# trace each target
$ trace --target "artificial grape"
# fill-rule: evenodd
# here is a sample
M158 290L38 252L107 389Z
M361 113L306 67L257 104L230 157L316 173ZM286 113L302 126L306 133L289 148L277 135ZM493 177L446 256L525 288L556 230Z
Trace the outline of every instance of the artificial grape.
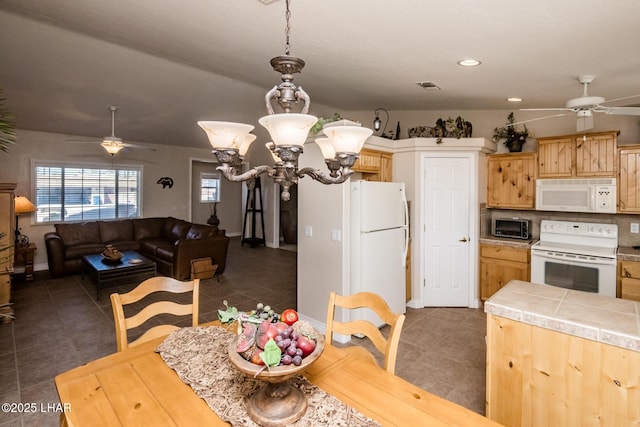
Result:
M287 348L286 353L291 356L293 357L296 356L297 350L297 348L291 346Z
M288 328L286 329L281 333L284 338L288 338L290 337L290 333L291 333Z
M287 348L291 345L292 341L290 338L286 338L282 341L285 343L285 348Z
M268 318L268 314L264 312L263 311L260 315L260 318L264 320L266 320Z
M292 358L290 355L286 354L281 358L281 363L284 365L290 365L292 362Z
M298 334L296 331L292 331L290 335L291 339L295 341L297 341L299 335Z
M296 354L297 356L301 356L302 358L303 353L302 349L298 348L296 350Z
M261 308L266 312L267 312L271 311L271 307L268 305L264 306Z
M270 317L275 315L275 314L274 310L268 310L268 313Z
M278 347L282 350L285 350L286 347L285 346L284 341L279 341L276 343Z
M276 342L276 343L284 340L284 339L281 335L277 335L274 339Z
M258 310L263 310L264 306L263 303L257 303L256 308Z
M302 362L302 357L297 355L292 358L292 362L295 366L299 366Z

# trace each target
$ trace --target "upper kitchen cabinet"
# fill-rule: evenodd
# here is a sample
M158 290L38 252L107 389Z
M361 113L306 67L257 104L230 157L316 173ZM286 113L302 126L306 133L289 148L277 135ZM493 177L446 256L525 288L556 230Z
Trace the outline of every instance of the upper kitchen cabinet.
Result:
M362 173L362 180L373 181L392 182L392 153L363 148L360 153L358 159L352 168L356 172Z
M535 209L535 184L537 165L535 153L511 153L509 154L496 154L488 156L487 171L488 180L487 185L487 207L507 209Z
M640 213L640 145L626 146L619 150L619 165L618 188L618 212L623 213Z
M617 161L617 136L618 132L614 131L543 138L538 138L538 178L598 177L615 177Z

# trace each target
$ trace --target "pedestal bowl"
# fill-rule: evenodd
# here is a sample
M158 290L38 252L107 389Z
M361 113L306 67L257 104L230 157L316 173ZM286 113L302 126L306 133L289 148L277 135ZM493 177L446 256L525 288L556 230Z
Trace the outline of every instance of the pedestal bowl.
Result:
M289 380L302 372L318 359L324 349L324 337L316 330L317 341L314 351L303 359L299 366L292 365L272 367L268 369L263 366L254 364L244 359L236 350L237 337L232 341L228 349L229 358L232 364L248 378L254 378L267 383L247 401L246 406L248 414L253 421L262 426L271 427L285 426L294 422L303 416L307 408L306 396L297 388L289 383Z

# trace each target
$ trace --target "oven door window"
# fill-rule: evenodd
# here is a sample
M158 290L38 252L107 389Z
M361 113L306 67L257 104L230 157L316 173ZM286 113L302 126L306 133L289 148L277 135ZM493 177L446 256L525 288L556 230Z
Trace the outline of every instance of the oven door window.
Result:
M544 274L544 283L564 288L595 293L599 293L599 269L595 267L576 265L571 265L549 261L545 261Z

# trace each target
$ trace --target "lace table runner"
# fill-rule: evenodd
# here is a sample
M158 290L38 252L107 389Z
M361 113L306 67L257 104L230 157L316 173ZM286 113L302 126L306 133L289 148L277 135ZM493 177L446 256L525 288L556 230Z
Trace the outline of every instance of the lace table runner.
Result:
M210 408L223 420L235 426L258 426L249 417L245 407L245 400L256 392L265 384L261 381L246 377L230 363L227 352L228 347L235 336L221 327L213 327L186 327L171 333L156 350L168 366L176 371L181 380L190 386L200 398L204 399ZM377 422L367 417L355 409L310 383L304 376L300 375L290 380L291 384L299 388L307 397L308 407L304 416L292 425L297 427L326 425L335 426L380 426Z

